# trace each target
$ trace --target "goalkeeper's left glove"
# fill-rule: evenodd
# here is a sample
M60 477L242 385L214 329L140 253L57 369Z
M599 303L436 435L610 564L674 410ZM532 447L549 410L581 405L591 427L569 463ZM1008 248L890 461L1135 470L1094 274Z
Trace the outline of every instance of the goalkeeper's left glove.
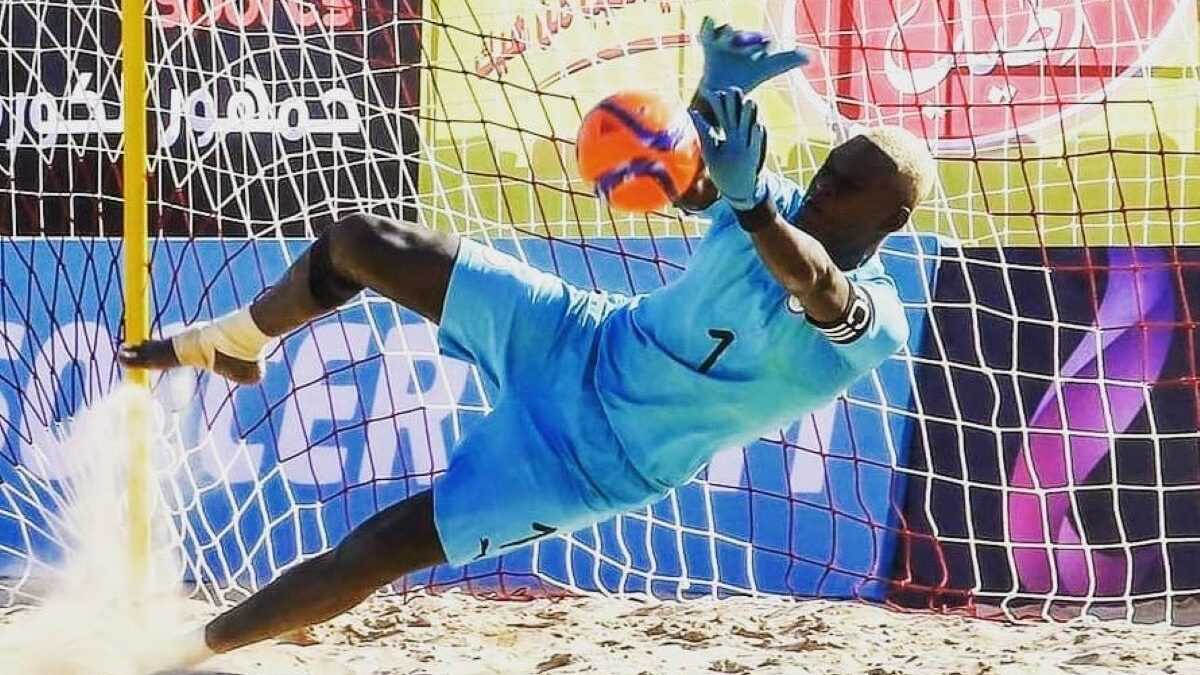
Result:
M704 52L704 70L699 89L710 92L736 87L748 94L760 84L794 68L808 63L809 59L805 52L796 50L768 53L771 41L760 32L736 30L727 25L717 26L711 17L705 17L698 37Z
M716 122L713 126L694 110L692 116L700 139L702 155L712 181L722 196L737 211L749 211L766 199L768 190L758 176L765 160L766 146L766 131L757 119L757 103L746 98L740 89L733 88L712 92L701 92L712 108Z

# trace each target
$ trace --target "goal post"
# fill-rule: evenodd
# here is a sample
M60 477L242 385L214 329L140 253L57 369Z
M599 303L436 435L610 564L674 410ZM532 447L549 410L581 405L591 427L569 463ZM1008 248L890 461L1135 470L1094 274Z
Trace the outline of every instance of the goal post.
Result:
M141 0L122 0L121 33L123 95L121 101L123 124L123 222L122 235L124 298L124 339L130 344L138 344L150 338L149 235L146 202L147 167L145 18L145 3ZM150 412L137 406L129 412L129 429L131 434L128 483L131 574L136 580L147 576L151 551L152 482ZM136 387L150 387L149 372L143 369L130 369L124 377Z

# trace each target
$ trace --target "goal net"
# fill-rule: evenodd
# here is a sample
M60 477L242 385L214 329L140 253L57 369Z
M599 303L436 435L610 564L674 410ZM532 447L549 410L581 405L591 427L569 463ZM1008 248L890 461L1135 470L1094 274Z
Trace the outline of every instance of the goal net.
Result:
M352 213L369 212L471 237L587 288L642 294L671 281L685 267L707 224L672 211L637 217L608 210L576 176L573 139L582 114L620 87L650 89L687 100L702 64L693 36L705 14L810 50L813 64L756 92L770 131L769 167L804 185L829 150L863 124L901 124L926 139L941 168L936 197L884 245L882 257L900 290L913 332L907 347L828 406L741 448L725 448L696 479L651 507L466 568L442 567L399 581L396 588L461 586L488 594L588 592L684 597L753 594L848 598L991 615L1064 617L1084 613L1142 621L1190 622L1200 583L1200 407L1196 319L1200 270L1196 137L1200 56L1195 5L1185 0L904 0L764 0L739 4L696 0L148 0L149 199L144 206L121 202L121 24L117 0L27 0L0 4L0 606L37 598L37 580L69 551L72 541L55 516L69 497L60 440L69 419L96 403L122 380L113 354L121 336L121 217L125 207L149 210L153 332L159 336L251 302L324 229ZM338 312L292 334L272 353L263 384L244 388L186 370L155 379L158 507L174 526L168 547L197 595L216 603L236 602L296 562L326 550L376 510L431 486L462 434L489 412L491 403L474 367L439 355L434 324L367 292Z

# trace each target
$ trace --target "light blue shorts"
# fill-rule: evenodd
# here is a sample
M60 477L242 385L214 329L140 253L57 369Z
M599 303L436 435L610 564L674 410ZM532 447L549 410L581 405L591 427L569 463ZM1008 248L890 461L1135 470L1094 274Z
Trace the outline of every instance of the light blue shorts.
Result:
M594 373L601 322L628 299L620 295L584 291L501 252L464 237L452 273L438 336L441 353L476 364L494 409L465 435L450 454L448 470L433 485L435 521L447 559L451 564L464 564L507 552L554 532L569 532L653 501L662 495L631 466L605 415L595 390Z

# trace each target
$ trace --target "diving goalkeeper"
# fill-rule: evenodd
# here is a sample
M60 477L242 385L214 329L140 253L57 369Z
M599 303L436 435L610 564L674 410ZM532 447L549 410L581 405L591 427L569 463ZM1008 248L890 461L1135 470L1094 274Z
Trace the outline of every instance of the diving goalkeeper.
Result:
M903 227L934 181L934 163L922 143L901 128L874 128L835 147L804 191L783 177L762 171L767 142L756 103L745 96L758 85L807 61L800 51L771 52L765 37L705 21L699 36L706 60L693 112L706 168L676 205L712 221L682 276L650 294L632 296L585 291L469 239L371 215L352 215L325 231L274 286L247 308L171 337L122 348L118 355L124 366L161 369L184 365L207 369L239 383L256 383L263 375L263 357L273 340L337 308L367 288L437 322L441 352L473 363L494 394L492 412L460 440L432 488L376 513L330 551L296 566L189 638L180 660L188 664L331 618L357 605L378 588L408 573L444 562L459 565L504 553L555 532L568 532L657 500L689 479L721 448L742 444L828 402L906 343L908 328L897 291L875 252L886 235Z

